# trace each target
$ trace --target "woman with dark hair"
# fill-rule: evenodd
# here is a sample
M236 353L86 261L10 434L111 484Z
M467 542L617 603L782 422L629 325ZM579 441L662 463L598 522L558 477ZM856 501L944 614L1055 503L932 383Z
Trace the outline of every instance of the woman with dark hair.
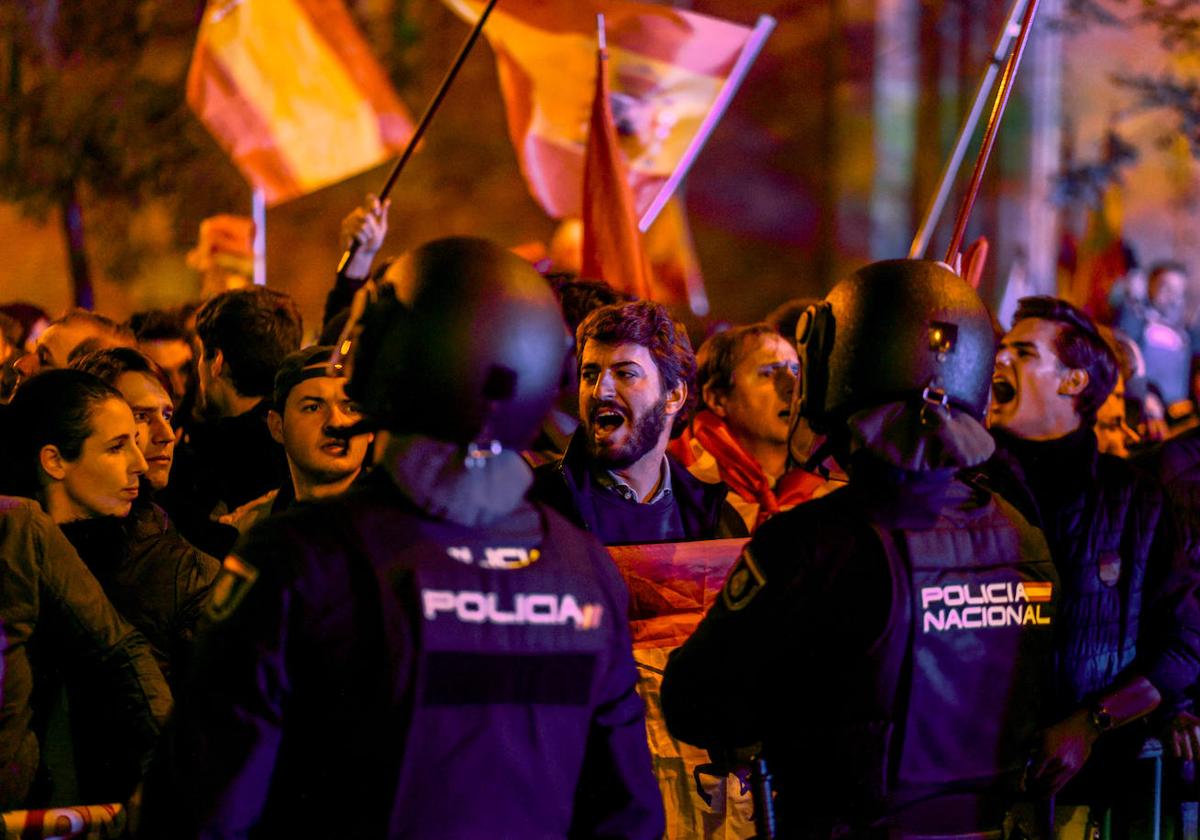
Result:
M54 370L28 380L10 403L8 436L11 455L8 462L14 494L35 498L58 525L99 516L127 516L138 493L139 480L148 466L137 444L134 416L119 391L96 377L80 371Z
M138 447L134 416L120 392L91 374L74 370L49 370L27 380L14 397L6 423L5 480L8 492L36 500L82 557L92 536L79 528L91 523L118 523L130 513L147 463ZM127 714L131 701L126 692L96 692L97 678L104 679L105 664L72 659L50 662L44 659L35 681L38 696L52 700L60 694L55 684L61 679L66 685L80 797L93 802L121 801L131 795L154 743L147 739L145 721ZM169 691L143 646L138 653L148 661L137 667L155 683L139 691L169 699ZM112 613L112 606L95 588L89 575L98 609ZM113 619L142 646L146 641L114 614ZM85 556L88 567L101 581L107 569L100 569Z
M64 525L64 530L100 581L118 611L149 638L164 675L170 680L189 650L194 631L221 563L192 545L177 530L163 509L154 502L154 494L168 486L176 435L171 423L173 408L169 379L153 361L134 348L118 347L96 351L73 361L71 368L94 375L115 390L132 410L139 448L147 464L138 495L128 515L115 519L95 520Z

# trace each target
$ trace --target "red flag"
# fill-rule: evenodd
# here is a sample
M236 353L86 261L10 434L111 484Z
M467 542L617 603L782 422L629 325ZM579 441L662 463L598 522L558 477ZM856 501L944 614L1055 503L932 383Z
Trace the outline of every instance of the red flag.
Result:
M688 224L682 199L677 193L669 199L656 219L642 238L642 247L651 271L649 299L667 304L688 304L696 315L708 314L708 303L701 271ZM555 270L582 275L582 249L583 229L582 220L577 217L569 217L560 224L551 241L548 258Z
M1072 299L1094 318L1106 322L1112 322L1114 314L1108 300L1113 284L1126 274L1129 267L1126 260L1121 235L1123 210L1120 184L1108 185L1102 196L1100 206L1089 213L1085 234L1080 248Z
M682 197L677 193L670 198L643 238L644 251L651 270L651 299L666 304L688 304L692 312L698 315L708 315L709 306L701 270L689 227Z
M643 250L625 165L617 138L609 96L606 49L602 46L597 50L597 74L585 158L583 198L583 238L582 271L584 276L603 279L616 289L648 300L650 296L650 273Z

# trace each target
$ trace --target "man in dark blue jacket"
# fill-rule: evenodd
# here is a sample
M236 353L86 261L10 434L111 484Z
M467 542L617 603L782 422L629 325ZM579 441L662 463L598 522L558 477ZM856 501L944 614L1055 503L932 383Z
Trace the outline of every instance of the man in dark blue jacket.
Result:
M579 327L577 348L580 424L563 457L537 468L533 496L597 535L605 545L648 543L744 536L747 530L737 513L725 500L727 489L723 484L703 484L665 452L674 431L685 428L697 398L694 390L696 361L686 334L661 305L645 300L605 306L592 312Z
M628 593L601 545L551 510L524 500L532 475L517 451L531 439L562 384L570 344L551 290L526 263L483 239L449 239L428 243L403 260L391 284L351 322L348 395L362 406L365 426L379 431L380 467L346 495L270 518L251 531L227 561L214 589L211 622L190 690L185 691L161 773L146 790L147 836L472 838L661 837L665 822L652 772L626 617Z
M1056 641L1056 722L1045 730L1037 766L1058 790L1082 770L1082 774L1061 796L1068 803L1098 805L1112 800L1127 760L1140 746L1145 733L1137 727L1107 734L1147 715L1161 704L1170 704L1200 676L1200 620L1196 600L1197 576L1188 564L1158 485L1118 458L1098 453L1092 428L1096 412L1116 382L1118 363L1088 317L1065 301L1048 297L1023 298L996 357L990 420L999 451L985 471L995 487L1043 528L1062 581L1062 601ZM1098 755L1088 762L1094 744Z

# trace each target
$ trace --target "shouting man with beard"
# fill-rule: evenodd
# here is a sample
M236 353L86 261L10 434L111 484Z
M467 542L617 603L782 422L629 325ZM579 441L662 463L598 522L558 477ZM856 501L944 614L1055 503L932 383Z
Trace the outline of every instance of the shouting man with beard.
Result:
M579 327L577 337L580 425L562 458L537 468L532 494L596 534L607 545L710 539L746 535L743 521L726 501L726 486L702 483L665 452L673 433L685 428L694 402L695 358L686 334L661 305L646 300L597 308Z

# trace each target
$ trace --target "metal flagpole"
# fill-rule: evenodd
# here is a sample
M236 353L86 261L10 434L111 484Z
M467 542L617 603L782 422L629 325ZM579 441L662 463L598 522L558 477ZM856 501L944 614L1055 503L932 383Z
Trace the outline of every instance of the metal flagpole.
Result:
M266 201L264 189L255 188L252 193L252 219L254 227L253 244L253 283L257 286L266 286Z
M498 0L489 0L477 21L420 119L411 138L390 173L377 199L382 203L387 199L398 177L411 156L462 66L465 62ZM358 239L353 239L338 264L338 272L342 271L357 251L359 246Z
M959 211L953 235L944 261L951 265L962 244L966 226L975 202L982 180L1015 79L1040 0L1029 0L1018 36L1001 78L970 184Z
M936 193L911 244L909 254L909 259L919 259L924 255L937 222L940 217L977 126L985 104L1008 54L1012 39L1019 32L1021 19L1029 0L1014 0L1004 25L995 43L983 77L980 82L970 109L960 129L950 157L941 175Z
M689 170L733 98L768 37L776 26L776 20L768 15L761 15L713 103L677 166L640 219L639 229L643 234L648 230Z

